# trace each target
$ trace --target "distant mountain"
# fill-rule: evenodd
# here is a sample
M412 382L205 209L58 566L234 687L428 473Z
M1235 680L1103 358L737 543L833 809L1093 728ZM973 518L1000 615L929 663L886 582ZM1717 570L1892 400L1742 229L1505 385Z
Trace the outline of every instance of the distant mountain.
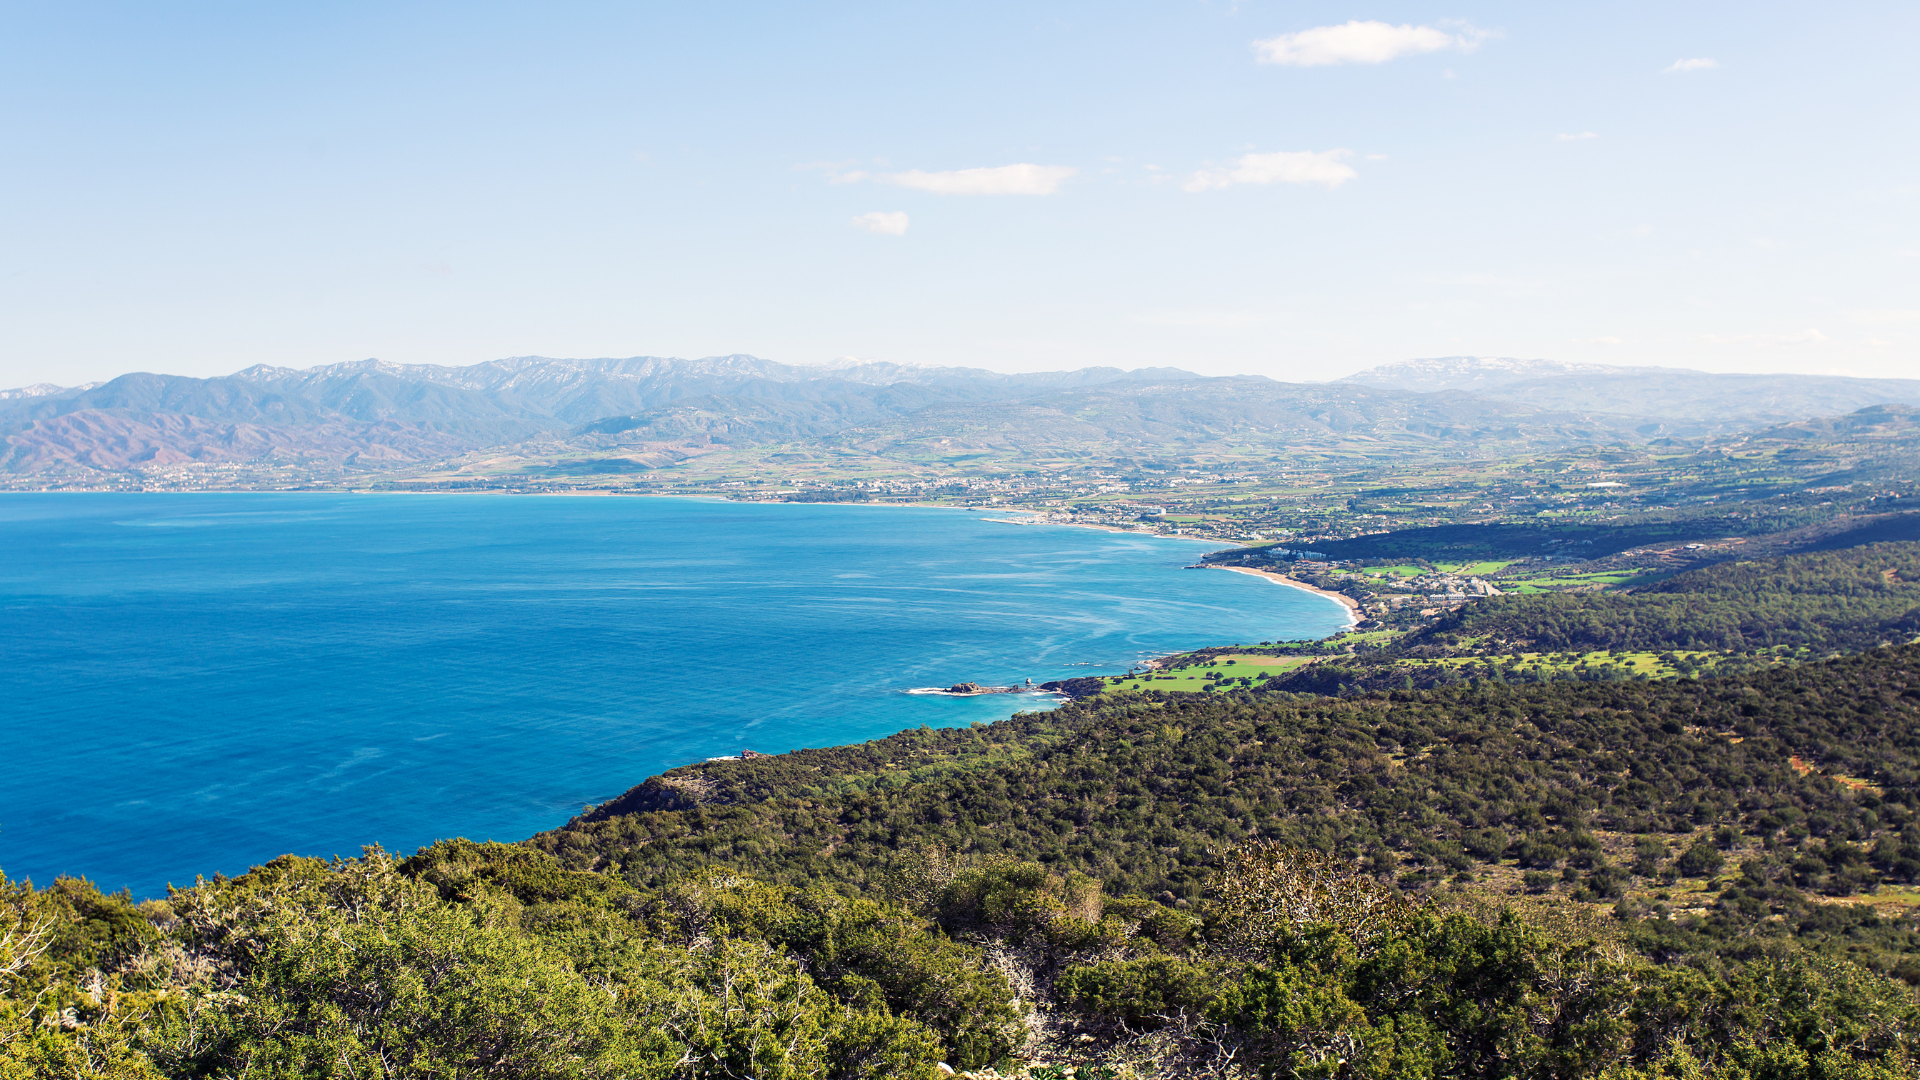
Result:
M1812 418L1788 423L1750 433L1747 437L1750 442L1777 441L1790 443L1811 442L1863 445L1920 445L1920 408L1900 405L1876 405L1842 416Z
M1544 410L1601 411L1634 416L1696 420L1718 430L1736 430L1854 412L1865 407L1887 404L1920 405L1920 380L1851 378L1843 376L1723 374L1659 367L1625 367L1505 358L1443 357L1383 365L1337 381L1425 393L1457 391L1522 403Z
M1335 381L1427 393L1452 390L1480 393L1519 382L1576 374L1597 374L1678 370L1654 368L1624 368L1536 359L1527 359L1455 356L1409 360L1375 367Z
M120 469L186 461L228 461L288 454L304 461L367 466L421 461L477 448L565 435L589 425L616 431L651 425L673 436L807 438L887 419L940 402L993 400L1064 389L1197 379L1194 374L1165 367L1128 372L1112 368L1012 375L977 369L851 361L820 367L790 366L742 354L690 360L654 357L585 360L517 357L461 367L392 364L372 359L300 370L258 365L226 377L203 378L137 373L81 387L36 386L0 392L0 467L16 472L63 468Z
M1167 367L1128 372L1112 368L1012 375L980 369L859 362L814 366L789 365L740 354L691 360L651 357L588 360L515 357L463 367L388 364L372 360L295 371L259 365L232 376L310 399L363 420L395 418L394 409L405 405L417 419L463 413L510 415L557 429L609 416L642 412L685 400L715 398L786 401L817 401L858 392L853 387L917 386L937 389L941 396L981 399L1062 387L1194 379L1197 375ZM456 394L479 394L490 406L468 405ZM440 389L439 396L401 387Z
M0 451L0 472L27 473L70 472L78 470L113 471L180 464L185 462L278 464L378 468L440 458L466 448L457 440L395 423L362 424L327 422L306 425L222 423L179 413L127 414L102 410L84 410L34 422L8 437Z
M92 383L77 387L69 388L47 383L42 383L19 388L0 390L0 401L21 400L82 391L100 385L97 383Z
M198 462L259 462L348 471L383 470L477 453L503 461L552 462L607 452L605 469L654 468L719 448L782 447L784 452L1012 466L1060 456L1153 459L1195 454L1312 452L1362 456L1409 451L1483 455L1560 446L1702 435L1782 427L1873 406L1920 399L1920 381L1793 376L1725 376L1679 370L1460 357L1410 361L1324 384L1291 384L1255 377L1206 378L1176 368L1097 368L1022 374L856 360L817 366L786 365L744 354L691 359L648 357L581 359L514 357L461 367L358 361L299 370L261 365L213 379L136 372L85 387L36 386L0 392L0 471L19 474L110 472Z
M1382 389L1280 382L1242 375L1180 384L1106 386L1006 403L985 414L952 405L932 406L879 429L846 431L835 440L867 447L945 439L977 440L983 444L1020 445L1035 451L1058 449L1091 450L1104 446L1141 448L1241 444L1272 449L1351 442L1468 449L1518 444L1614 441L1633 438L1633 419L1620 417L1590 418L1498 403L1458 394L1439 399Z
M578 430L570 441L531 449L530 456L623 452L622 447L650 453L704 438L739 446L780 446L784 460L879 458L906 469L929 464L1017 467L1045 462L1131 460L1144 464L1200 456L1420 453L1489 454L1546 446L1633 441L1641 437L1637 418L1556 413L1460 394L1426 395L1339 384L1294 384L1252 376L1160 382L1116 382L992 400L938 400L927 388L901 385L824 403L741 403L734 399L701 398L640 415L599 420Z

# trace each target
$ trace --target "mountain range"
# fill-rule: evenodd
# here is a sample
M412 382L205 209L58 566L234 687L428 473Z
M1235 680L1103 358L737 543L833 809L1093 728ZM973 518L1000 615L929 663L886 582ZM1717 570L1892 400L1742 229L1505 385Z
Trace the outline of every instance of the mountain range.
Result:
M854 361L818 366L787 365L744 354L701 358L563 359L516 357L461 367L358 361L299 370L260 365L214 379L134 372L103 383L64 388L44 384L0 392L0 471L21 475L110 473L184 463L261 463L355 471L401 468L492 448L563 445L587 452L623 449L644 466L646 453L685 447L791 445L888 457L989 455L1012 459L1108 452L1213 452L1236 446L1282 449L1306 443L1356 450L1420 447L1462 452L1696 436L1787 425L1883 404L1920 404L1920 381L1801 375L1733 375L1497 358L1447 357L1385 365L1330 383L1286 383L1253 376L1205 377L1172 367L1009 374L979 369Z
M1859 378L1797 374L1724 374L1659 367L1624 367L1504 358L1446 357L1414 360L1372 368L1339 381L1346 383L1424 393L1455 391L1552 410L1598 410L1634 416L1710 420L1742 429L1841 414L1880 404L1920 404L1920 380Z

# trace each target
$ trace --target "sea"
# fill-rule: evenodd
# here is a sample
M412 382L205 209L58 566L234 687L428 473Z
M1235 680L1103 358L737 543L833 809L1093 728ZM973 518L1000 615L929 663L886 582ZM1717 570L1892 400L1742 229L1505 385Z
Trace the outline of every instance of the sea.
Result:
M0 873L45 885L64 874L146 898L220 872L231 876L283 853L354 856L368 843L405 853L444 837L522 840L671 767L715 757L852 743L910 728L989 722L1057 703L1037 694L943 697L907 691L968 681L1000 686L1121 672L1149 657L1206 645L1322 637L1347 626L1336 601L1247 575L1183 569L1216 543L1028 523L992 511L630 497L472 495L0 494Z

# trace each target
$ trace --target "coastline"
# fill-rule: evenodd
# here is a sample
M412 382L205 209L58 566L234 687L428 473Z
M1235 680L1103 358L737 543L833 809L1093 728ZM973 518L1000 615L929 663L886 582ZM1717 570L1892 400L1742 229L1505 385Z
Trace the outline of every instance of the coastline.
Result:
M886 502L811 503L776 499L739 498L727 493L638 491L608 488L579 488L563 490L527 491L482 489L478 490L334 488L318 487L293 489L247 488L102 490L84 489L0 489L0 495L261 495L450 496L616 497L694 500L749 505L833 505L982 512L1030 515L1032 520L1023 521L1006 518L984 518L980 520L1019 525L1047 525L1151 538L1213 544L1216 550L1227 550L1240 545L1238 541L1198 535L1168 534L1105 524L1047 520L1045 512L1018 507L985 507L930 503Z
M987 518L982 520L1021 525L1049 525L1054 527L1084 529L1150 538L1203 543L1216 545L1215 550L1228 550L1240 545L1235 541L1197 535L1170 534L1098 523L1049 520L1044 511L1015 507L1006 507L997 512L1029 515L1034 520L1020 521L1004 518Z
M1359 624L1361 609L1359 602L1345 594L1323 589L1275 572L1246 567L1232 566L1210 566L1206 568L1218 569L1260 577L1279 584L1303 590L1336 600L1347 609L1350 628Z

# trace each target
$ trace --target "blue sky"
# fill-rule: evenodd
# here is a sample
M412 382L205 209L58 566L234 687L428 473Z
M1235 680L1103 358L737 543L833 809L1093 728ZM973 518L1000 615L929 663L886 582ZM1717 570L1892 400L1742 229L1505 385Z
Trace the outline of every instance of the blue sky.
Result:
M216 375L257 362L301 366L364 358L457 364L501 357L753 354L797 364L852 357L1033 371L1104 363L1317 380L1408 357L1477 354L1740 370L1920 376L1920 5L1663 2L1659 4L973 3L5 4L0 39L0 385L102 379L130 369Z

